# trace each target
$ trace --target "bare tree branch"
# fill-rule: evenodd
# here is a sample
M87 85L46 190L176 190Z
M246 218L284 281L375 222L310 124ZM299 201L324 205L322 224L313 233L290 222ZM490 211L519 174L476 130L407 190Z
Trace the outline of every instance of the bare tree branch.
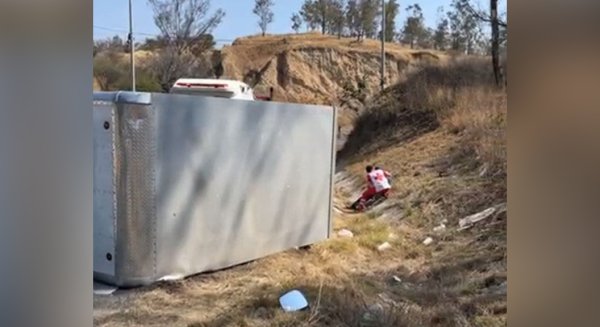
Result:
M152 69L159 81L163 90L168 91L174 81L179 78L190 75L202 75L207 73L203 71L200 54L213 46L212 31L222 20L225 14L220 8L213 13L210 13L210 0L147 0L154 12L154 21L161 33L160 39L163 43L153 60Z
M491 15L485 14L482 10L478 10L474 9L470 3L469 1L466 5L470 13L478 19L484 22L491 23L493 19L489 16ZM507 27L507 23L503 21L498 18L497 20L499 25L505 28Z
M201 39L206 37L222 20L225 14L221 9L216 10L213 14L209 15L210 4L210 0L147 0L152 7L154 14L154 20L164 39L175 46L180 53L192 48Z

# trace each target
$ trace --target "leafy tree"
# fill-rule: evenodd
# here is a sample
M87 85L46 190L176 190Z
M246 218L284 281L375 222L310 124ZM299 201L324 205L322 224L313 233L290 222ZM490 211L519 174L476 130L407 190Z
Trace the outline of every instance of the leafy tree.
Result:
M359 4L360 13L361 31L362 36L365 37L373 38L376 36L377 32L378 17L380 8L379 4L380 4L379 0L361 0Z
M340 39L344 32L345 26L345 14L344 10L346 5L346 0L333 0L329 3L328 14L330 21L330 29L332 34L336 34Z
M399 10L399 5L396 0L388 0L385 5L385 41L391 42L395 39L396 33L395 26L396 22L395 20L398 14Z
M453 0L452 5L453 10L448 13L451 31L450 36L450 49L468 54L475 54L476 47L481 37L480 21L477 18L473 13L469 0Z
M359 5L357 0L349 0L346 5L345 16L346 24L349 30L351 36L354 36L360 39L362 27L361 20L360 10L358 5Z
M321 27L321 33L324 34L327 32L327 29L330 22L329 11L330 0L316 0L312 3L314 3L317 22Z
M292 29L297 33L298 33L302 25L302 19L300 15L296 13L294 13L291 18L292 22Z
M108 51L97 54L93 61L93 74L94 78L101 90L106 91L131 90L131 83L129 71L129 66L128 62L123 55L120 55L115 52ZM136 88L138 91L149 92L161 91L161 87L157 80L145 66L137 67Z
M347 0L305 0L300 11L300 15L310 30L314 30L319 26L322 33L335 34L339 36L343 34L345 26L344 8Z
M268 25L273 22L273 13L271 7L274 5L273 0L255 0L255 6L252 12L260 18L258 24L261 30L263 36L265 36Z
M426 27L425 27L417 41L417 43L418 47L423 48L433 48L433 38L434 30L430 28Z
M103 53L95 57L93 63L93 75L96 80L102 91L117 90L115 85L122 77L127 75L128 69L120 66L118 63L118 58L112 56L108 53Z
M440 50L446 50L448 45L449 29L449 22L447 18L441 15L438 19L436 28L433 34L433 45L435 49ZM438 9L438 13L443 14L444 10L442 6Z
M317 11L316 2L310 0L306 0L303 4L300 11L300 15L303 20L306 24L307 28L311 30L315 30L319 26L318 15Z
M409 14L405 22L402 32L402 41L405 43L410 44L411 49L418 45L420 46L427 42L428 36L429 34L427 29L425 26L423 13L421 8L417 3L412 5L408 6L406 10Z
M329 4L330 0L306 0L303 5L301 9L300 14L311 30L315 30L317 26L321 28L321 32L325 34L327 30L329 19L328 14Z

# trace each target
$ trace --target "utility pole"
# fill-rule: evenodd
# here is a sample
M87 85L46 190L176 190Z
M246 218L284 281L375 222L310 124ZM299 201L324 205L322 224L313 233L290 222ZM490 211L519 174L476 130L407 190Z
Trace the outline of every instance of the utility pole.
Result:
M380 79L381 90L383 91L385 87L385 32L386 34L385 27L386 24L385 19L385 0L381 0L382 12L382 18L381 39L381 75Z
M131 73L132 91L136 93L136 85L135 64L135 56L134 58L135 47L133 34L133 30L132 7L132 0L129 0L129 36L128 36L130 48L130 67Z

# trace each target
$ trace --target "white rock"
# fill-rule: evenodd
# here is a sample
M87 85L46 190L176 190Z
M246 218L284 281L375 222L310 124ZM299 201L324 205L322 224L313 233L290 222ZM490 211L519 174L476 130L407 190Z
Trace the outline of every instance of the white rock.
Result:
M429 237L427 237L423 242L423 244L427 246L428 245L432 244L433 242L433 238Z
M483 170L482 168L479 174L480 177L484 177L486 174L488 170L488 169L487 165L483 167Z
M392 248L391 244L390 244L387 242L386 242L382 244L377 247L377 250L381 252Z
M478 222L490 217L496 210L496 208L492 207L483 211L459 220L459 227L462 228L472 225Z
M117 291L117 287L101 283L94 281L93 284L93 294L98 295L110 295L116 291Z
M354 235L351 231L346 229L343 229L337 232L338 236L346 238L352 238Z
M433 231L436 232L440 232L445 230L446 228L445 224L442 223L442 224L436 227L434 227Z

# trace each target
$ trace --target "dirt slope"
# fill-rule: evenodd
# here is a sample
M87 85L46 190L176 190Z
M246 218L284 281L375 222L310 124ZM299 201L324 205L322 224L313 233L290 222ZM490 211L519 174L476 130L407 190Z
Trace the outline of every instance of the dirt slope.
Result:
M270 36L262 37L255 36L237 39L231 46L226 46L221 50L225 76L242 79L258 86L275 86L277 100L306 103L329 103L335 100L347 82L357 85L361 78L365 77L369 96L379 89L380 45L376 40L365 40L361 42L346 38L339 39L332 36L311 33L307 34ZM393 43L387 44L386 55L388 59L386 77L389 82L396 82L410 66L422 60L438 60L439 54L429 51L415 51Z
M221 60L225 77L243 80L254 86L258 93L266 93L269 86L274 88L276 101L317 104L340 104L343 99L348 101L343 107L354 112L342 111L340 122L343 127L349 125L361 107L360 103L348 96L349 90L355 90L367 98L379 91L380 61L380 43L374 40L365 40L361 42L348 38L342 38L314 33L270 36L254 36L237 39L231 46L225 46L215 57ZM412 50L395 43L388 43L386 47L386 75L387 83L395 83L406 77L407 73L424 63L439 62L445 60L446 56L441 53L425 50Z

